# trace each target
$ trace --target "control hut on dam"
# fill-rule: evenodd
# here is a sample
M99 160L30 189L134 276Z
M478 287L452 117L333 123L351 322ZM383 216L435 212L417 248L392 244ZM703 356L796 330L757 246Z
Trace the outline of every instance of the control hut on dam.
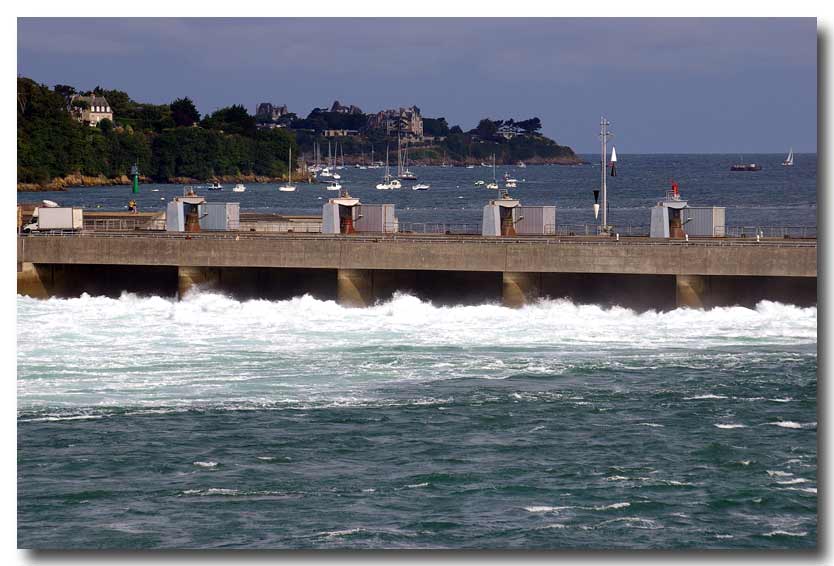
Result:
M556 233L556 206L522 206L521 202L505 192L497 199L491 200L483 207L482 236L552 235Z
M362 204L358 198L352 197L345 191L340 197L331 199L323 205L321 234L330 234L395 233L399 231L399 225L394 204Z
M681 197L677 183L673 183L672 190L666 192L665 198L657 203L651 210L651 217L650 238L662 238L683 239L689 236L694 237L725 237L725 207L692 207Z

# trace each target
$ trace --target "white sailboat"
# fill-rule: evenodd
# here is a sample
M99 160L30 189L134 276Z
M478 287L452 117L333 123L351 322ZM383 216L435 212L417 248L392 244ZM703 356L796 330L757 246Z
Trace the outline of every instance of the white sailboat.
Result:
M238 193L245 192L246 188L245 185L239 183L235 185L235 187L231 190L234 192Z
M289 148L288 165L288 183L279 187L278 190L282 192L293 192L297 189L292 183L292 178L291 178L293 166L292 158L291 147Z
M402 171L398 176L400 179L407 180L417 180L417 176L408 169L408 143L407 141L405 147L403 151L403 159L404 167Z
M792 148L791 147L789 153L786 158L781 165L786 166L793 166L794 164L794 153Z
M383 177L383 182L376 184L376 189L381 190L389 190L393 188L391 185L391 179L389 163L389 149L390 148L386 147L385 173Z
M493 154L492 157L493 178L492 182L486 185L487 190L488 189L498 189L499 187L498 183L496 182L495 173L495 154Z

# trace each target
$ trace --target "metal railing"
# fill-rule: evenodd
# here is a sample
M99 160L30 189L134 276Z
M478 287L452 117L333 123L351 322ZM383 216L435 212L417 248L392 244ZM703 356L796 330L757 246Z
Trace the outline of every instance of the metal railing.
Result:
M147 230L166 230L166 223L164 218L85 218L83 221L83 229L90 231L124 231Z
M287 221L271 222L264 222L257 221L253 222L240 222L240 232L246 232L269 233L321 233L322 222L291 222Z
M481 235L481 223L440 223L398 222L394 224L386 224L385 231L391 233L399 232L405 234L438 234L461 235Z
M817 226L728 226L724 228L724 234L726 237L741 238L756 238L757 234L761 238L781 238L785 239L794 238L800 239L817 238Z

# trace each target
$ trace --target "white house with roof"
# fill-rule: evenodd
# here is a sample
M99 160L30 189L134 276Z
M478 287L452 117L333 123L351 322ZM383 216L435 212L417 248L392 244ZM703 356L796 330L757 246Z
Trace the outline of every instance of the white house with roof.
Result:
M74 95L71 100L71 105L74 115L78 121L82 122L94 127L103 119L107 119L113 122L113 114L112 109L104 96L92 95Z

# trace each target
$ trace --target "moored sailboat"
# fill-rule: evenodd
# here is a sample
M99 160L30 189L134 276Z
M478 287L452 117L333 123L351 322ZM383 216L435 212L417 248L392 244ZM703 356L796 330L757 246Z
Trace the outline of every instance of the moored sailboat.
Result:
M282 192L293 192L297 189L292 183L292 171L293 167L291 147L289 148L288 165L288 183L279 187L278 190Z

